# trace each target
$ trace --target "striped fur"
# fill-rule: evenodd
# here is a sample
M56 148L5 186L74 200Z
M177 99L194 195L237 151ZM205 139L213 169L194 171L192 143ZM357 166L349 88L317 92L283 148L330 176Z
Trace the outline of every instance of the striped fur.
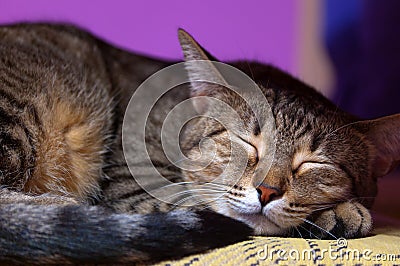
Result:
M176 104L192 95L211 95L231 104L245 122L242 130L250 133L251 139L239 138L239 144L247 147L249 162L245 173L235 185L227 178L221 186L229 187L223 197L208 206L216 212L189 209L176 211L172 206L154 199L135 183L125 162L121 146L122 118L130 97L141 82L154 72L172 63L157 60L130 53L111 46L85 32L70 26L41 24L21 24L0 27L0 262L6 264L42 264L149 263L211 249L246 239L253 232L266 235L303 235L302 228L313 237L345 236L356 237L367 235L372 224L368 210L376 193L376 178L389 172L400 160L399 115L372 121L362 121L339 110L313 89L275 68L256 63L242 62L232 63L259 83L272 108L276 132L269 132L255 123L252 111L240 100L218 88L214 90L194 82L190 88L180 88L161 101L149 117L147 143L154 165L168 179L175 182L186 181L202 182L216 177L229 160L228 132L219 124L201 117L185 128L182 143L187 157L197 157L199 141L206 136L212 138L218 146L218 158L203 170L195 173L181 172L170 163L161 149L159 130L165 116ZM276 200L262 206L253 179L254 167L264 159L262 134L273 134L278 144L275 158L271 169L263 179L263 184L283 193ZM180 40L187 59L214 59L186 33L181 30ZM208 69L188 69L192 77L221 77ZM205 113L213 106L194 106L197 111ZM305 219L315 223L322 231L305 223ZM208 195L199 194L200 199L206 199Z
M13 264L75 264L146 263L155 262L168 258L178 258L191 253L203 251L229 244L245 239L250 232L247 227L224 216L208 211L197 211L179 210L166 213L157 213L144 215L138 214L131 215L114 213L99 207L91 206L68 205L63 207L51 205L34 206L21 203L2 205L0 212L0 260L2 265L6 263Z
M213 212L185 210L151 214L135 214L135 212L150 213L157 201L151 198L135 184L126 166L121 147L121 122L127 103L135 88L151 74L169 63L129 53L111 46L74 27L59 25L35 24L20 24L0 27L0 246L0 264L45 264L148 263L182 256L211 249L246 239L252 231L246 225ZM144 202L140 212L135 200ZM129 208L122 206L125 198L129 200ZM164 206L164 211L169 210L172 206ZM99 206L88 206L97 202ZM123 187L128 181L131 186ZM137 195L132 199L128 195Z
M211 155L203 156L198 147L202 138L211 138L215 143L217 151L213 160L199 171L184 171L185 181L205 182L218 178L223 185L227 186L225 195L219 197L210 193L204 196L213 199L212 208L218 212L244 222L253 228L258 235L291 235L323 238L358 237L367 235L372 227L372 220L367 208L371 207L377 192L377 178L383 176L396 167L400 161L400 114L390 116L380 119L363 121L339 109L314 89L285 73L273 67L255 63L239 62L234 65L242 70L258 83L270 106L273 119L266 119L267 112L258 123L254 114L263 112L262 105L257 103L252 97L248 97L247 104L238 94L233 93L223 86L200 82L205 80L218 81L223 80L222 75L217 68L210 63L206 65L193 64L191 60L217 60L206 51L184 30L179 30L179 38L182 46L191 83L192 96L206 96L216 98L231 106L237 113L244 125L239 128L224 128L214 120L215 114L219 115L220 111L214 105L202 102L202 106L193 106L202 115L190 124L182 141L182 146L186 156L196 165L206 163L197 158L203 158L207 161ZM242 175L236 177L234 172L223 173L227 163L232 161L232 143L241 147L248 155L248 163ZM277 143L272 161L267 151L269 135ZM261 187L274 192L267 202L260 203L263 196ZM268 163L272 163L267 173L260 176L261 171ZM230 122L236 118L229 118Z

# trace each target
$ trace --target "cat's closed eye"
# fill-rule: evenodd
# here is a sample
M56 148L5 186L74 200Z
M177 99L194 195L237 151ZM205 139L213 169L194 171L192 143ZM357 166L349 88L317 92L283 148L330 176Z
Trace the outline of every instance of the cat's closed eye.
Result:
M301 175L313 169L320 168L332 168L333 166L327 163L314 161L307 161L303 162L295 169L293 171L294 174Z
M259 152L256 146L249 141L239 136L236 136L242 146L246 151L248 155L248 161L247 165L250 167L253 167L257 165L259 161Z

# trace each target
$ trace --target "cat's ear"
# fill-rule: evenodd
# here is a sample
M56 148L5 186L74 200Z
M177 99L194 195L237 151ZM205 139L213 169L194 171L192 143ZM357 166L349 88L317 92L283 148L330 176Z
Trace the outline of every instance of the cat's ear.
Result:
M185 67L187 71L191 85L191 97L202 96L210 96L215 93L215 91L224 86L227 86L227 83L213 62L213 61L217 61L214 57L197 43L192 36L182 29L178 29L178 33L179 41L183 51L185 62ZM204 113L209 108L207 98L202 98L194 99L194 107L198 113Z
M201 46L190 34L183 29L180 28L178 31L178 36L184 55L185 61L198 60L202 60L219 61Z
M364 128L366 136L370 141L374 147L374 155L372 169L374 177L380 177L386 175L400 163L400 114L397 114L377 119L364 121L363 120L362 127Z

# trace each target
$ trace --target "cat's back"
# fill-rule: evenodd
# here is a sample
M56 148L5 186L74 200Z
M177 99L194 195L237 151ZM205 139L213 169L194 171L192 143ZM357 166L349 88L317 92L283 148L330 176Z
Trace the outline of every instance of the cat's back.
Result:
M0 96L0 108L3 121L0 127L2 133L1 170L5 173L19 173L1 176L1 183L15 189L38 194L50 192L65 195L73 195L81 200L89 193L95 192L99 176L108 133L110 129L112 117L110 88L111 84L106 74L106 69L94 40L87 34L71 27L58 25L36 24L19 24L0 27Z
M106 78L104 66L99 48L97 47L96 40L89 34L72 26L45 24L17 24L13 25L0 26L0 45L2 72L7 71L12 71L19 72L20 80L23 89L25 84L24 80L30 79L30 81L42 81L48 79L58 79L70 83L69 90L76 89L76 85L83 81L92 84L97 80L97 83L106 84ZM35 86L35 93L37 93L46 86ZM54 86L47 86L47 89L58 88Z

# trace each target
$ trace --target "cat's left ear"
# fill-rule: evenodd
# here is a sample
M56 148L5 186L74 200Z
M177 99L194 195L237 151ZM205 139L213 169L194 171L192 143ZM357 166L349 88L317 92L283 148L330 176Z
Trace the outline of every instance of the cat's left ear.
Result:
M192 36L183 29L179 29L178 32L179 41L183 51L185 62L185 67L188 73L191 84L191 97L200 96L211 96L220 88L227 85L227 83L213 62L218 60L214 57L197 43ZM198 99L194 100L194 107L198 113L203 113L209 108L207 98Z
M397 114L377 119L364 121L360 124L366 136L373 146L373 162L371 166L374 177L380 177L386 175L400 163L400 114Z

